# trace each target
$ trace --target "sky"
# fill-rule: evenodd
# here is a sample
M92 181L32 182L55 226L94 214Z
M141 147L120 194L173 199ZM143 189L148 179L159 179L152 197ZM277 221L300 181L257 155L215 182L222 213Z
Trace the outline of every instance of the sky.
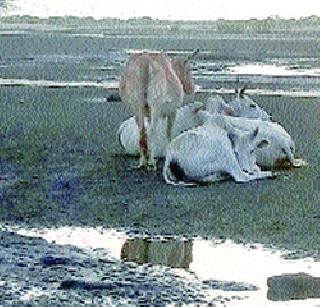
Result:
M7 0L15 6L15 10L8 11L10 15L14 14L25 15L34 15L43 17L71 15L80 16L92 16L96 18L111 17L119 17L125 19L132 17L147 16L160 19L181 20L214 20L219 18L232 19L243 19L256 18L261 19L270 16L278 15L284 18L297 18L303 16L320 15L320 0L306 0L302 1L286 0L243 0L239 1L231 0L160 0L156 1L148 0L75 0Z

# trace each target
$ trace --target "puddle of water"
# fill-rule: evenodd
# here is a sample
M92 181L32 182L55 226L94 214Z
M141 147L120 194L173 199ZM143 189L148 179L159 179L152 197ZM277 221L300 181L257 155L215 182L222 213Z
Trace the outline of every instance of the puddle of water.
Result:
M105 38L107 35L95 33L70 33L72 34L68 34L68 36L73 37L80 37L97 38Z
M15 79L0 79L0 86L28 86L37 87L35 86L60 89L65 88L93 87L98 88L104 88L110 90L118 90L119 85L118 81L109 80L99 81L63 81L41 80ZM280 90L258 89L249 89L245 91L249 94L253 94L267 96L279 96L298 97L311 98L320 96L320 92L312 90L308 91L298 90ZM200 93L225 94L234 94L234 90L225 88L215 89L209 89L196 85L195 93ZM229 79L224 81L230 81Z
M52 229L22 229L18 227L4 227L8 230L13 231L20 235L41 237L49 242L53 242L60 245L71 245L88 250L97 249L105 249L113 259L134 262L141 264L150 264L170 267L174 272L187 280L196 280L208 285L208 296L216 297L220 295L231 299L227 306L307 306L320 304L320 299L313 299L294 301L272 301L268 299L268 289L267 282L268 278L283 274L298 273L303 272L315 277L320 277L320 263L311 258L288 260L281 257L289 252L265 248L261 245L253 245L237 244L229 240L224 241L206 240L199 238L187 239L179 237L157 237L130 235L130 231L98 228L63 227ZM231 298L237 297L240 298L235 300Z
M320 264L315 262L312 258L288 261L280 257L286 253L278 250L270 250L258 245L250 246L236 244L231 241L227 241L222 244L214 244L202 240L194 242L193 257L193 261L190 266L190 270L193 271L200 280L204 280L212 278L219 280L226 280L239 282L243 282L257 286L260 290L247 293L248 299L244 301L235 301L229 306L287 306L289 302L272 302L267 299L268 288L267 283L268 278L275 275L280 275L284 273L291 273L306 272L311 275L316 276L320 274ZM289 306L310 306L310 300L295 302L291 301Z
M284 76L288 77L297 76L320 76L320 69L304 68L299 69L295 69L295 67L291 66L283 66L263 64L259 63L260 64L244 64L231 67L229 69L230 74L237 75L254 75L277 76Z
M318 91L314 91L292 90L284 90L278 89L280 90L258 89L248 89L247 88L246 93L253 95L266 96L281 96L290 97L309 98L313 98L320 97L320 92ZM219 89L209 89L198 87L196 91L196 92L200 93L221 94L234 94L234 89L221 88Z
M127 235L123 232L118 231L114 230L108 230L93 228L67 227L59 227L61 228L49 229L34 229L28 230L24 229L20 229L16 231L18 235L40 237L44 239L50 243L55 243L61 245L71 245L76 246L83 249L105 249L109 252L110 256L116 259L120 259L121 249L127 238Z
M100 82L94 81L62 81L44 80L40 80L18 79L1 79L0 77L0 85L7 86L38 86L52 88L72 88L77 87L75 88L82 87L100 87L108 89L117 89L118 87L119 82L113 81L107 80L109 81L98 81Z
M165 50L166 54L170 56L170 57L177 56L182 57L186 57L192 54L194 50ZM130 48L132 49L126 49L124 50L127 55L132 54L145 52L158 53L162 52L162 50L152 49L134 49Z
M105 72L103 71L110 72L116 71L120 68L118 66L110 65L108 66L93 66L92 65L91 70L97 71L101 71Z

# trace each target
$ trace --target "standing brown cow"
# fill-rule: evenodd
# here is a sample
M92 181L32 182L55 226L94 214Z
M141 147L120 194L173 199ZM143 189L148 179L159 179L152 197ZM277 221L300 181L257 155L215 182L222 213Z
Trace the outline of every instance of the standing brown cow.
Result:
M140 159L138 167L146 167L153 170L156 170L156 162L154 156L155 145L153 141L157 127L160 118L167 118L167 135L168 143L171 139L172 133L172 128L176 115L176 109L183 104L185 94L194 94L194 87L188 63L188 59L178 58L172 60L163 52L160 53L146 53L130 55L121 77L120 86L120 96L122 101L129 105L135 116L136 122L139 128L139 136ZM150 132L148 137L144 123L144 117L147 117L150 124ZM196 53L195 51L192 56Z

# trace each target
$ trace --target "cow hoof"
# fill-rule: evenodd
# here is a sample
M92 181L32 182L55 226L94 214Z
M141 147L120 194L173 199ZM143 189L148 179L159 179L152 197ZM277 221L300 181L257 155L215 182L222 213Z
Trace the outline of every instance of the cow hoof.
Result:
M140 163L137 165L135 165L131 167L133 170L146 169L148 168L147 164Z
M274 172L273 172L271 176L270 175L269 179L274 180L277 178L278 174Z
M157 169L157 168L156 164L150 164L152 165L147 165L147 171L156 171Z
M307 164L307 162L300 158L295 158L297 159L294 159L293 163L293 167L300 168L298 167L306 166Z

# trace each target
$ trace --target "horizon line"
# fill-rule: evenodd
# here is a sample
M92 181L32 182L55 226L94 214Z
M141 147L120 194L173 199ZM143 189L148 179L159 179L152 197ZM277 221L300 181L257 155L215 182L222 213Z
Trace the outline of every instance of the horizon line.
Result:
M87 18L97 20L114 19L122 21L137 20L141 20L164 21L175 22L173 21L190 22L203 22L226 21L261 21L270 19L273 20L298 20L312 18L319 18L320 20L320 15L313 14L311 15L305 15L297 17L284 17L280 15L275 14L264 17L255 17L253 16L248 18L238 19L229 19L224 17L220 17L212 19L170 19L155 17L150 16L146 15L127 17L115 16L105 16L99 17L88 15L56 15L44 16L25 14L8 14L6 15L0 15L0 18L17 17L29 17L41 19L60 18L76 18L83 19Z

